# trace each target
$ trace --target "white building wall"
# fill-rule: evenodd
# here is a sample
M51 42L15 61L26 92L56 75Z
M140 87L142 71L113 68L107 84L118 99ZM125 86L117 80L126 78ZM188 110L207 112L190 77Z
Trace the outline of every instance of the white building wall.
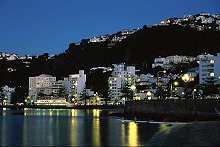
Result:
M71 93L76 97L80 97L81 93L86 87L86 73L85 75L84 70L80 70L79 73L80 74L69 75L69 79L71 88L69 89L71 89Z
M56 77L54 77L50 75L48 75L42 74L42 75L34 77L29 77L29 96L31 97L35 97L35 99L39 91L45 92L45 94L50 94L49 90L47 89L51 88L53 88L51 87L55 84L56 80ZM46 89L45 91L42 89Z
M217 57L216 55L215 57L214 70L216 82L218 84L220 84L220 53L217 53Z
M135 66L127 66L123 63L120 64L113 64L114 69L113 67L112 77L109 77L109 97L114 98L118 98L122 96L122 90L125 85L129 80L131 84L135 83L136 78L135 71L136 71Z
M214 56L209 54L207 55L200 55L199 58L199 84L207 84L206 80L207 81L211 78L215 76L214 73Z

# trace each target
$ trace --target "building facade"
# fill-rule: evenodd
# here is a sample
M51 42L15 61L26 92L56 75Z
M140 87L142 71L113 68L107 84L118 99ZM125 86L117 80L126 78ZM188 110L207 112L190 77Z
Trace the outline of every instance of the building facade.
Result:
M53 85L54 85L56 81L56 77L54 77L50 75L42 74L42 75L34 77L29 77L29 96L35 100L37 99L37 97L39 94L50 95L53 93Z
M215 81L216 84L220 84L220 53L217 53L217 56L215 56L214 67Z
M79 73L80 74L77 74L69 75L69 79L70 85L69 83L70 88L67 89L70 89L70 92L73 97L78 98L79 98L83 91L84 89L85 91L86 85L86 73L85 75L84 70L80 70Z
M199 84L207 84L211 83L210 84L214 82L215 78L214 67L215 62L214 58L215 59L213 55L208 54L206 55L200 55L198 56L199 60Z
M113 64L113 68L112 75L108 80L109 86L109 97L113 99L117 99L121 97L123 95L122 91L123 89L126 85L127 84L131 85L135 85L136 76L135 74L135 70L136 72L135 66L127 66L123 63L119 64Z

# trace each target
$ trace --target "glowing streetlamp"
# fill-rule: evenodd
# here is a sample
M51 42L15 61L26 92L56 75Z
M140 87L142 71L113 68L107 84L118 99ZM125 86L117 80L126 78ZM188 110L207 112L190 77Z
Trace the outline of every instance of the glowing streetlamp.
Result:
M174 86L178 86L179 84L176 80L174 83Z
M162 70L164 71L158 71L157 74L157 83L156 84L158 89L159 85L159 75L160 73L164 73L165 75L166 71L167 70Z
M179 84L176 80L174 83L171 83L171 89L170 87L171 92L171 96L172 98L173 89L173 85L176 86L180 85Z
M190 81L190 77L189 74L185 74L182 76L182 80L185 82L189 82Z
M151 100L151 98L152 94L149 90L146 95L147 95L147 99L150 100Z

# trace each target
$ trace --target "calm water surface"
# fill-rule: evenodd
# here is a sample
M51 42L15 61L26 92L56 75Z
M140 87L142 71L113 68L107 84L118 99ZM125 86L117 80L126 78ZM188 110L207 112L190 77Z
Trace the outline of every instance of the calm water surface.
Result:
M82 145L104 146L108 145L115 146L129 146L146 145L151 137L163 127L156 124L139 123L131 122L122 122L119 118L115 117L110 117L106 116L104 110L58 110L30 109L26 109L22 112L20 112L9 110L1 110L0 119L0 145L3 146L44 146L84 146Z

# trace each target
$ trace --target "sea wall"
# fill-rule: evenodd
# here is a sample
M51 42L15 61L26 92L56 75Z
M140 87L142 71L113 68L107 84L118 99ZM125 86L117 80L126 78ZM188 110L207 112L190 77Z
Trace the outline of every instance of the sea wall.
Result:
M133 114L134 113L163 113L188 114L193 112L204 113L216 113L216 111L219 111L220 114L220 99L198 99L194 100L176 99L172 99L174 100L168 99L161 99L159 100L152 100L134 101L130 101L126 102L124 111L127 113Z

